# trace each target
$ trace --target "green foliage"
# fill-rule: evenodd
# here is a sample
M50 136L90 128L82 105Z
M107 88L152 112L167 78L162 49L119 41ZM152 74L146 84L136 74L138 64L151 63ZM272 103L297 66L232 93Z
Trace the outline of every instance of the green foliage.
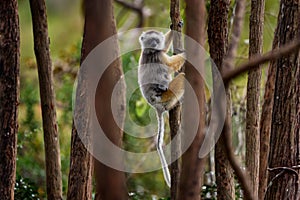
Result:
M202 191L201 198L204 200L216 200L216 196L217 188L216 184L210 185L204 184L202 187Z
M160 198L155 195L143 192L130 192L129 195L129 200L170 200L170 197L166 198Z
M210 185L206 184L205 183L202 187L202 191L201 198L204 200L217 200L217 185L215 184ZM242 190L240 186L240 185L236 179L235 186L235 199L238 200L243 199Z
M18 175L17 174L16 181L14 191L14 199L17 200L38 200L40 199L38 193L38 188L32 181L27 178L23 178L22 176Z
M30 132L31 131L35 131L38 128L40 127L40 123L38 121L35 117L35 106L38 104L39 100L39 94L38 89L36 86L36 82L29 79L22 78L21 80L22 84L24 82L22 85L20 95L21 103L25 105L26 105L25 112L25 117L23 120L22 124L28 128Z

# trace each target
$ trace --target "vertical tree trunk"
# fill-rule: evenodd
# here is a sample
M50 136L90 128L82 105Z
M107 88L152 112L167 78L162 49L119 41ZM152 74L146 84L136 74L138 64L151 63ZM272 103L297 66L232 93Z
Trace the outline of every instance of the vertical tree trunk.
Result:
M180 162L178 158L181 153L181 144L180 137L175 137L179 133L181 121L181 105L177 104L174 108L169 111L169 117L170 133L172 142L171 147L171 160L172 160L170 173L171 177L171 190L170 194L171 196L171 200L176 200L178 193L179 186L180 170ZM183 48L181 36L181 27L177 26L181 20L180 15L180 0L171 0L170 11L170 17L173 25L172 28L174 30L173 35L173 48L174 54L178 54ZM184 71L184 66L181 70Z
M275 62L271 62L269 65L268 73L268 77L266 83L264 95L264 100L262 108L260 123L260 147L259 170L259 190L258 195L259 199L264 199L265 194L267 186L268 172L267 170L268 166L268 162L270 142L271 125L272 117L272 111L274 99L274 92L275 82L276 68L273 63ZM273 45L273 49L275 47L274 46L275 42Z
M70 170L68 180L68 185L67 200L92 200L92 169L93 161L92 157L83 143L81 139L85 139L88 144L91 143L90 133L88 133L88 128L90 113L88 106L88 100L85 95L80 95L80 99L76 99L80 108L75 110L73 120L71 139ZM94 42L91 37L87 37L87 18L86 16L88 12L86 9L86 5L88 1L83 1L83 3L85 17L85 21L82 45L81 50L81 58L80 65L92 50L98 43ZM87 77L83 77L82 79L78 80L78 84L83 85L75 92L81 94L85 94L86 89L87 85ZM81 119L81 122L85 128L84 133L78 133L74 121L75 114L76 116ZM82 112L76 113L77 110ZM83 135L80 138L79 134ZM78 95L75 96L78 98Z
M33 27L34 41L34 49L36 57L38 69L40 92L42 115L43 126L44 134L45 156L46 164L46 174L47 196L48 199L62 199L62 182L61 171L60 152L57 123L55 105L55 100L53 87L52 72L52 65L50 55L48 32L46 9L45 2L42 0L30 0L30 5L32 16Z
M5 0L1 2L0 9L0 199L7 200L13 200L14 198L15 175L16 171L17 138L18 126L17 120L19 97L19 76L20 54L20 39L18 9L18 0Z
M222 72L223 58L224 60L227 51L228 45L228 16L230 1L228 0L224 1L216 0L211 0L210 6L208 26L208 40L210 48L210 53L211 57L221 73ZM230 135L222 132L220 138L217 143L215 147L215 165L216 173L217 193L218 199L235 199L235 194L233 172L229 162L225 153L226 151L225 144L224 135ZM230 113L229 111L227 114L227 120L230 119ZM230 103L227 98L227 106L230 107ZM227 90L227 96L230 97L230 95ZM230 108L226 110L230 111ZM230 131L231 130L229 126Z
M205 165L205 158L200 159L198 156L201 145L202 145L205 133L205 118L206 114L205 109L205 96L204 81L199 73L191 63L186 62L185 72L187 81L188 81L196 95L198 101L198 105L193 105L191 97L187 89L185 94L183 115L184 122L183 127L183 144L186 140L190 140L189 135L192 135L189 128L195 115L190 113L195 112L195 106L198 106L199 110L199 122L197 132L193 141L182 157L182 169L180 177L180 186L178 200L182 200L186 199L193 200L200 200L201 198L202 178ZM186 0L186 34L201 45L204 45L205 33L205 2L202 0ZM203 70L204 66L203 52L192 43L188 42L186 44L187 60L197 60L195 61Z
M285 56L270 64L276 68L276 75L274 97L274 102L272 118L270 143L269 166L270 170L268 181L270 186L266 194L266 199L300 199L299 180L299 167L292 169L299 164L300 145L299 118L299 90L300 86L299 82L300 72L300 51L289 56ZM294 0L290 1L286 0L281 0L280 5L280 11L278 17L278 23L275 35L276 44L272 45L275 47L281 46L297 38L299 39L300 29L300 4L299 0ZM288 170L283 170L282 167L288 168Z
M119 147L121 147L123 134L122 127L119 127L114 118L110 104L113 102L114 108L118 115L118 121L122 124L124 120L126 103L125 96L125 82L121 81L121 87L117 89L115 86L123 74L122 66L120 58L118 58L108 66L103 66L100 62L100 67L106 68L98 84L95 99L96 104L95 107L98 120L101 127L107 137L114 144ZM94 44L98 44L112 36L115 36L117 33L113 10L113 1L111 0L104 1L100 0L90 0L86 5L86 37L91 38ZM98 160L94 159L94 167L96 186L96 200L121 200L128 199L128 196L125 181L125 173L112 168L111 168L102 163ZM109 55L116 55L117 58L120 54L118 42L116 37L113 37L113 47L107 49ZM117 93L118 99L111 100L112 94L115 89ZM102 147L104 152L110 153L110 149L104 144ZM116 155L110 155L110 157L115 157L120 158ZM117 160L118 164L123 161Z
M78 134L78 133L73 120L72 132L71 137L71 145L70 166L70 170L68 180L68 185L67 200L92 200L92 158L90 154L82 142ZM86 139L89 140L89 138L87 135ZM83 42L84 44L85 38L84 36ZM81 107L85 107L84 103ZM82 83L78 81L79 84ZM83 113L87 114L86 112ZM76 113L73 114L76 115Z
M258 197L259 175L259 161L260 149L259 116L259 111L261 75L261 70L258 65L257 68L248 72L247 95L247 102L246 125L246 166L250 176L250 182L254 196ZM251 59L254 55L262 53L263 41L263 34L264 12L264 0L252 0L251 3L250 26L249 28L250 32L249 37L250 42L249 47L249 58Z
M82 48L82 62L93 49L104 40L117 33L113 14L112 1L85 0L85 17L84 38ZM122 142L122 130L118 126L114 120L110 106L112 102L111 97L115 85L121 77L122 72L120 59L117 59L106 69L100 80L95 97L97 117L101 127L109 139L117 146L121 146ZM91 199L91 164L92 162L90 154L88 153L80 139L74 125L72 133L72 147L71 166L69 178L69 184L68 199ZM120 200L127 199L127 192L125 184L125 177L124 173L111 168L94 159L94 168L96 187L95 199L100 200ZM77 93L81 94L78 105L81 112L77 114L83 126L86 127L85 133L80 133L82 138L90 143L92 133L88 132L88 127L90 114L88 102L85 93L87 89L87 79L91 77L82 76L82 79L77 82L82 85ZM124 83L121 83L122 87L118 94L119 98L115 103L120 119L124 118L125 108ZM114 45L107 50L109 51L113 48L113 52L106 53L119 55L118 41L114 40ZM104 152L110 153L110 149L105 149ZM98 67L103 67L100 62ZM104 145L100 148L106 148Z
M267 187L268 177L268 170L267 172L268 164L269 153L270 143L270 138L272 118L274 99L274 90L275 86L276 70L277 70L275 65L276 61L272 61L269 65L268 70L268 75L265 88L261 115L260 122L260 147L259 170L259 188L258 195L259 199L264 199ZM278 33L275 37L273 43L273 49L276 49L278 45Z

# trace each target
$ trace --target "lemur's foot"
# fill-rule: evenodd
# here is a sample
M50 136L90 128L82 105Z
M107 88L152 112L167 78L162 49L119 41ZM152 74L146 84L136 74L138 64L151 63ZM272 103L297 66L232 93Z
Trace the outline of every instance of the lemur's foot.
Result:
M184 24L184 21L181 19L177 25L179 28L182 28ZM173 29L173 24L171 24L170 27L170 29Z
M183 22L182 18L178 24L178 27L182 28L184 24L184 20Z

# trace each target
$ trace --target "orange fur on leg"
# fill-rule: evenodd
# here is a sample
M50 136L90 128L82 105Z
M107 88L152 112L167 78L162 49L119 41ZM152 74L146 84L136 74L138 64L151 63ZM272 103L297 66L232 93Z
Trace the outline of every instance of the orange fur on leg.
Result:
M170 82L168 90L163 93L161 99L162 103L166 103L166 109L168 110L172 108L182 97L184 93L184 83L185 75L184 73L180 73Z

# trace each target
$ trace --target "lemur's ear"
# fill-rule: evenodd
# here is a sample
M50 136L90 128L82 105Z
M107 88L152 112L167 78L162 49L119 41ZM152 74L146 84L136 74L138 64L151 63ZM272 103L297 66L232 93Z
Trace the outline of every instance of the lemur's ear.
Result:
M140 35L139 40L143 40L144 38L144 33L146 32L144 32Z

